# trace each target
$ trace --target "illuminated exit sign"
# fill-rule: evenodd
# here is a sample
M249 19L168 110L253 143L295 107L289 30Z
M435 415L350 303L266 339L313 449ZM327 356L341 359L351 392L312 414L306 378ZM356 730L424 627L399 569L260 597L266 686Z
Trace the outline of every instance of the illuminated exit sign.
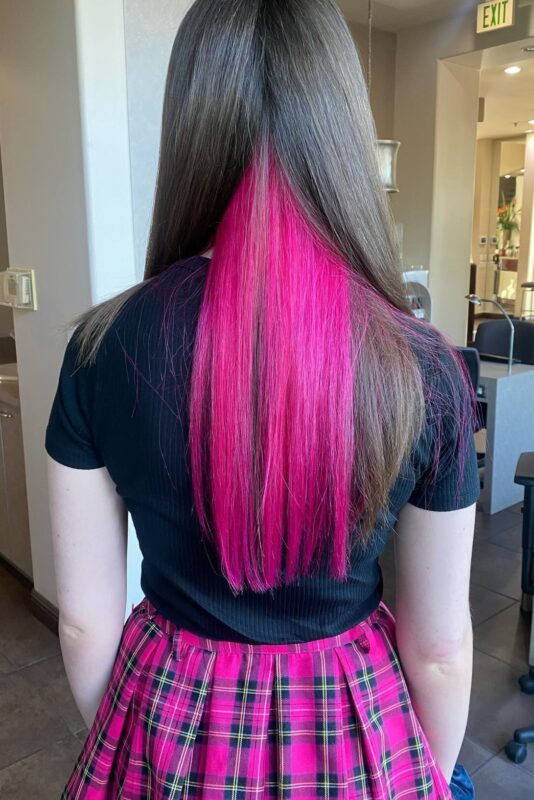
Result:
M515 7L515 0L494 0L491 2L485 2L478 5L477 28L477 33L483 33L514 25Z

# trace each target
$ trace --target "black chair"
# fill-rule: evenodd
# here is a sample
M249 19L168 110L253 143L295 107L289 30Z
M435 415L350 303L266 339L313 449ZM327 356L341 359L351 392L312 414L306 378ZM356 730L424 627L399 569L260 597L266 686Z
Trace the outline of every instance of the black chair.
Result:
M523 521L522 532L522 590L525 595L534 596L534 452L527 452L520 455L515 476L515 483L525 486L524 493ZM505 749L508 758L515 763L521 763L527 758L527 743L534 743L534 725L515 731L513 740L508 742ZM519 680L522 691L527 694L534 694L534 667L531 667L528 675L521 676Z
M478 393L480 373L480 355L478 351L475 347L457 347L456 349L465 361L475 393ZM486 404L478 403L478 409L477 422L475 432L480 430L485 427L485 423L484 414L481 409L481 405L486 409ZM485 465L485 453L481 453L477 452L477 462L479 470L481 485L483 484L483 469Z
M482 322L478 327L475 336L474 345L481 355L482 361L487 356L497 356L500 360L508 358L510 343L510 325L506 319ZM534 365L534 322L513 319L515 334L513 358L525 364Z
M480 373L480 355L478 350L474 347L457 347L456 349L465 361L475 392L478 390Z

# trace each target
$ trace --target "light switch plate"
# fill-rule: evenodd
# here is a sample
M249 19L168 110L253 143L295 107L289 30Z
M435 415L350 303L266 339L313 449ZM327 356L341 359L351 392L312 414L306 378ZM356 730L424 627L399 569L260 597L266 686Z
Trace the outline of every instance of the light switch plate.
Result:
M0 272L0 304L10 306L17 309L37 310L37 302L35 280L35 273L34 269L13 268Z

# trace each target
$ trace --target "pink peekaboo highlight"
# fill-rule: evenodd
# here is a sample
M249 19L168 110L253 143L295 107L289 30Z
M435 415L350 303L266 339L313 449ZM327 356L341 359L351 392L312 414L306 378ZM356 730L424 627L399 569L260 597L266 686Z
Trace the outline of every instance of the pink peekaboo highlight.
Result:
M194 503L203 531L215 541L224 575L236 593L246 586L261 592L314 570L327 552L333 577L346 578L352 544L350 531L369 513L371 522L387 503L387 494L421 427L425 401L435 421L437 453L441 436L441 411L451 398L433 398L431 380L426 391L412 346L427 352L435 346L417 320L392 305L326 244L305 216L274 158L263 164L259 159L248 169L218 227L197 328L189 401L190 416L189 439ZM468 434L468 401L459 400L460 436ZM436 369L440 369L440 354L435 350ZM460 391L451 379L451 392Z
M336 575L345 575L351 487L351 466L354 460L353 387L353 353L348 270L310 233L292 197L274 169L266 180L266 203L261 202L261 179L256 168L249 169L219 226L197 330L192 380L190 434L194 499L203 528L215 532L224 572L235 590L242 588L244 580L256 591L277 585L283 568L288 579L309 569L328 529L334 557L333 565Z

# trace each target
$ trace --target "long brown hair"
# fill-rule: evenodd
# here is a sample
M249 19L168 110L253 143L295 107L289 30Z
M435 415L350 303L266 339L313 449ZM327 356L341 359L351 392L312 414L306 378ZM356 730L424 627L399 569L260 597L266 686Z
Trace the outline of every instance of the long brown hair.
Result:
M359 539L366 541L380 512L387 509L390 490L419 433L425 416L425 396L420 366L409 341L414 322L407 307L391 210L380 180L376 150L376 133L361 65L349 31L334 0L197 0L186 16L175 38L166 82L157 188L143 284L180 259L199 254L216 242L199 323L192 380L191 449L195 504L204 530L215 538L226 576L237 591L247 583L259 591L280 582L283 550L287 547L289 579L312 567L315 557L333 542L333 574L345 576L351 529L359 521ZM133 288L79 317L80 358L91 361L113 319L138 287ZM265 330L277 331L263 301L269 295L292 299L292 325L266 342ZM323 302L328 290L337 316L331 327L320 322L306 334L303 310L309 296ZM309 276L317 294L288 285L306 250ZM302 368L320 371L321 379L298 383L294 355L301 352ZM274 235L300 243L291 249L292 266L274 246ZM317 355L313 364L300 345L308 335ZM289 409L302 409L297 437ZM277 401L266 410L261 399L267 390ZM329 451L344 458L327 457L328 470L316 467ZM331 389L340 386L347 402L339 403ZM298 442L311 441L304 459ZM268 441L276 428L278 452ZM297 470L303 476L300 484L289 477ZM229 366L223 376L218 368L223 359ZM339 348L331 346L335 330ZM305 476L314 474L314 486Z
M375 149L376 133L359 56L346 24L334 0L196 0L177 31L169 62L164 97L158 173L144 275L145 282L180 259L200 254L213 242L217 227L261 142L269 139L313 226L326 237L334 249L397 308L406 310L406 298L398 267L399 258L391 209L380 182ZM141 287L143 282L77 316L69 323L78 325L82 359L93 359L105 333L129 297Z

